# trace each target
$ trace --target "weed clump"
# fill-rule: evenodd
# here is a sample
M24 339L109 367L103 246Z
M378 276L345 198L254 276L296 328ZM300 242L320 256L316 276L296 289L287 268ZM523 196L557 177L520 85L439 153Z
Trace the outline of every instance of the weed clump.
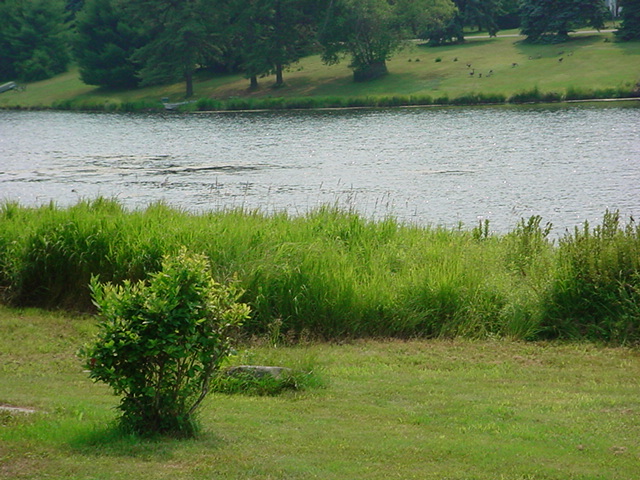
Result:
M623 227L618 212L606 212L602 224L593 228L587 222L560 240L557 254L559 267L545 294L542 328L542 334L547 337L576 339L583 338L619 343L636 343L640 341L640 227L633 220Z

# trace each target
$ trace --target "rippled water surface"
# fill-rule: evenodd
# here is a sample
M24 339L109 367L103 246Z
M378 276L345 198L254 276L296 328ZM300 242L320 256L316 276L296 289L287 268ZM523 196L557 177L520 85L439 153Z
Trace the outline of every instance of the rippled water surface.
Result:
M321 204L336 204L358 210L370 218L394 215L405 221L428 224L476 226L478 219L489 219L494 230L510 230L522 216L541 215L560 229L570 228L587 220L598 223L606 209L618 209L625 215L640 215L640 104L634 102L612 106L565 106L561 107L420 109L167 115L0 111L0 199L16 200L27 206L54 201L61 205L74 204L79 198L116 197L129 207L138 208L158 200L193 211L242 206L266 211L283 210L301 214Z

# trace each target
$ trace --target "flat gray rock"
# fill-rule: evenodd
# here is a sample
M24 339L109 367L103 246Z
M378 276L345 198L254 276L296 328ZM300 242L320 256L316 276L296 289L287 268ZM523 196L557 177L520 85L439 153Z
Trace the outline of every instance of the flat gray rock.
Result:
M269 366L239 365L239 366L230 367L226 372L227 374L232 376L239 375L249 375L258 378L269 376L278 379L284 374L291 371L291 369L285 367Z
M6 405L0 405L0 411L4 411L12 413L26 413L24 414L36 413L36 410L31 408L22 407L18 407Z

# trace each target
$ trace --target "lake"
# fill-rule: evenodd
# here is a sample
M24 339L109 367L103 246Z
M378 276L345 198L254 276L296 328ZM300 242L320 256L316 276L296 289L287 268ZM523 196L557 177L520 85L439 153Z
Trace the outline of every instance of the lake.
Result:
M269 212L285 210L300 215L325 203L355 210L372 219L392 215L405 222L470 228L487 218L493 231L503 232L512 229L520 218L538 215L553 223L558 232L586 221L599 223L606 209L619 209L623 215L640 216L640 101L605 104L512 107L438 108L175 114L142 114L0 111L0 200L17 201L25 206L51 202L64 206L97 196L114 197L130 208L141 208L158 200L191 211L241 207Z

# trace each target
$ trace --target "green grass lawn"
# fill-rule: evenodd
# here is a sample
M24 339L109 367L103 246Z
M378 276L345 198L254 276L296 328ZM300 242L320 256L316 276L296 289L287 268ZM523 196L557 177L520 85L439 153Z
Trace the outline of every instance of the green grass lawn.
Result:
M275 397L211 395L201 411L202 435L194 440L142 439L118 435L111 427L117 401L104 386L91 383L74 354L96 329L92 318L0 308L0 404L36 408L38 414L0 413L0 479L18 479L382 479L627 480L637 479L640 466L640 356L637 349L600 347L590 344L525 343L505 341L356 341L343 344L315 343L276 347L258 343L241 349L234 362L290 366L313 365L325 386Z
M253 92L248 91L248 80L241 75L212 76L200 75L195 85L195 98L202 98L331 96L352 97L394 95L421 95L458 97L469 93L502 94L506 96L537 87L544 92L565 92L568 88L589 89L625 87L630 88L640 80L640 42L617 43L611 33L575 34L569 42L553 45L532 45L523 43L521 37L485 38L469 37L464 44L434 48L412 42L388 62L390 76L367 83L354 83L347 59L336 66L325 66L318 56L307 57L292 67L285 75L286 87L274 90L272 77L261 79L261 89ZM181 83L139 89L132 91L109 91L84 85L79 79L77 68L50 80L29 84L24 92L10 92L0 95L0 107L47 107L55 102L74 99L96 103L116 103L150 100L155 102L164 97L176 102L183 98L184 87ZM475 75L468 75L472 68Z

